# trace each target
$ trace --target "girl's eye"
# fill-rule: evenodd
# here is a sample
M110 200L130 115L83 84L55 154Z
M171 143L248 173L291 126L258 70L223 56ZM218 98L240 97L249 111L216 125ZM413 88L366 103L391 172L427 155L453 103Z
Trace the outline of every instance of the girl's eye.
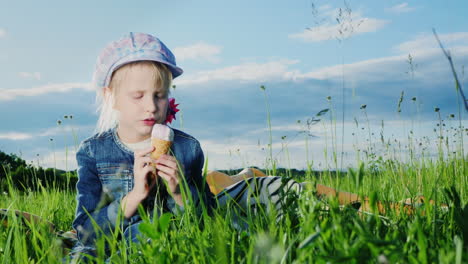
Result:
M142 95L140 94L135 94L137 95L133 95L134 100L135 99L139 99L142 98Z

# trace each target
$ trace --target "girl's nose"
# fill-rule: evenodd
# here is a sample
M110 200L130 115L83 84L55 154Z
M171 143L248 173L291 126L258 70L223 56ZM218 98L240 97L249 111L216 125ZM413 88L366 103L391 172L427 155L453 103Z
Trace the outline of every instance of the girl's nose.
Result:
M157 104L155 99L150 97L147 101L146 99L145 107L146 105L146 110L153 113L157 111Z

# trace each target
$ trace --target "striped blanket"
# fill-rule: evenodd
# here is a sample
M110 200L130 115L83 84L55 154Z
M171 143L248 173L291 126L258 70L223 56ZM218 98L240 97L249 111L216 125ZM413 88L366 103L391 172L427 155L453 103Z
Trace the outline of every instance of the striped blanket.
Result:
M256 215L260 213L270 214L273 209L277 214L276 222L280 221L284 215L286 208L293 211L297 209L293 206L297 200L299 194L302 190L302 186L294 180L276 176L268 176L266 177L255 177L242 180L226 188L216 195L219 207L227 208L231 210L233 209L234 225L237 228L248 228L246 221L241 221L250 214Z

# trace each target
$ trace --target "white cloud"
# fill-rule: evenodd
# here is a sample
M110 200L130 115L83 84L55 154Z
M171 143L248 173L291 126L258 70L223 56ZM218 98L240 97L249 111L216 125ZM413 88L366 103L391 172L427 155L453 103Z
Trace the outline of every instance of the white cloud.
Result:
M408 3L404 2L404 3L399 4L389 8L384 9L388 12L400 14L398 13L405 13L410 12L416 9L414 8L409 6Z
M432 33L422 33L417 36L413 39L409 41L404 42L394 47L395 51L400 53L409 54L407 53L421 52L421 50L432 50L436 49L440 51L440 48L435 37ZM468 32L458 32L456 33L438 34L438 36L445 48L457 46L468 46Z
M343 73L343 66L346 81L348 86L357 86L358 83L362 84L369 83L395 81L409 81L410 75L406 72L409 70L408 57L409 51L400 55L379 58L367 60L341 65L336 65L305 73L296 75L294 79L299 80L315 79L324 80L337 80L341 78ZM440 48L427 49L423 47L419 49L411 51L413 62L417 67L414 73L414 80L418 80L423 88L430 84L431 88L434 83L449 82L452 78L449 66L447 61L444 57ZM458 46L450 49L455 61L455 65L466 65L468 57L468 46ZM385 93L385 91L380 92Z
M27 140L39 137L52 137L57 135L66 133L72 136L76 136L80 131L87 131L92 130L95 126L78 126L64 125L54 127L38 132L33 133L15 132L8 132L0 133L0 139L9 140Z
M9 133L0 133L0 139L13 140L22 140L31 139L33 136L31 134L27 133L11 132L7 132Z
M330 5L325 4L325 5L320 6L318 9L318 10L323 11L332 9L332 6Z
M304 30L303 32L289 35L289 38L300 39L307 42L317 42L324 41L337 38L341 39L340 33L340 29L341 29L339 25L323 25L313 28ZM362 19L354 21L350 24L354 31L343 32L343 37L346 38L356 34L361 34L369 32L374 32L385 26L388 22L388 21L371 18L362 18Z
M207 71L203 71L190 75L183 76L175 80L175 84L180 85L189 85L221 81L255 82L302 81L310 79L325 80L330 80L342 77L344 66L345 77L348 85L362 81L368 83L389 80L406 80L410 76L404 72L408 70L408 53L411 53L417 64L424 61L427 66L418 68L414 77L426 82L440 81L449 77L446 62L443 57L440 49L438 45L431 35L422 35L415 39L401 44L394 48L400 55L377 58L340 65L335 65L308 72L303 72L293 69L292 66L298 64L299 60L289 60L285 59L263 63L250 62L242 64ZM457 57L454 59L465 60L468 55L468 33L463 32L459 33L447 34L440 35L441 39L446 47L453 47L450 49Z
M68 92L73 89L80 89L90 91L94 90L90 83L62 83L60 84L49 84L41 86L29 88L17 89L0 89L0 101L4 101L13 100L18 97L25 96L37 96L49 93L54 93L58 92L63 93Z
M0 38L5 37L7 33L7 31L5 29L1 28L0 29Z
M401 55L399 56L388 57L366 60L348 64L325 67L316 71L305 73L297 76L298 79L319 79L321 80L337 78L342 76L344 67L347 80L363 80L372 81L381 80L395 74L400 74L400 72L395 72L394 70L390 70L396 65L404 66L406 55Z
M177 47L173 50L176 57L178 61L194 60L201 61L207 61L213 63L219 63L220 61L219 55L222 49L222 47L209 44L203 42L199 42L192 45L181 47Z
M317 26L305 29L303 32L291 34L287 37L294 39L299 39L308 42L317 42L326 41L332 39L345 39L355 35L371 32L374 32L384 27L389 21L373 18L364 17L358 12L352 13L351 9L349 12L343 11L345 9L332 9L328 6L318 8L321 14L318 18ZM340 23L336 22L339 17Z
M37 136L44 137L50 137L62 134L66 134L74 137L78 134L84 131L90 131L94 129L94 125L79 126L71 125L63 125L62 123L62 125L50 128L46 130L40 132L36 134Z
M65 149L58 151L54 151L50 153L43 157L39 157L39 166L46 168L53 168L65 170L75 170L77 167L76 156L76 152L75 147L66 147Z
M293 68L300 62L296 60L279 60L262 63L252 62L206 71L202 71L191 75L187 75L175 80L175 84L185 86L203 84L214 84L221 81L236 83L258 83L266 82L271 83L287 81L297 83L309 80L340 81L344 71L347 89L361 87L361 92L368 83L379 83L386 84L389 80L407 82L412 78L418 81L419 85L425 89L436 89L435 83L448 83L452 78L447 62L435 40L430 41L433 37L429 35L422 35L412 40L401 44L394 48L398 53L398 55L353 62L348 64L328 66L311 71L301 71ZM466 65L468 57L468 32L441 34L441 39L446 47L451 49L455 65ZM409 75L408 53L412 54L416 68L413 75ZM396 91L381 89L381 95L387 95ZM409 86L414 86L416 82L412 82ZM213 86L206 85L206 90Z
M41 78L41 74L38 72L19 72L18 75L22 78L33 78L37 80L40 80Z
M315 136L319 136L323 132L320 127L316 126L311 126L309 127L305 124L292 123L294 124L282 125L276 125L271 127L271 132L290 132L301 133L305 131L309 132ZM270 128L262 128L258 129L252 130L248 132L249 135L264 134L268 133L270 130Z
M253 81L257 82L290 79L297 74L296 72L287 70L289 65L297 64L299 60L281 60L277 61L273 61L265 63L257 63L253 62L207 71L202 71L193 75L183 76L174 81L178 85L196 84L209 82L212 81L227 81L234 80L243 82L246 81Z

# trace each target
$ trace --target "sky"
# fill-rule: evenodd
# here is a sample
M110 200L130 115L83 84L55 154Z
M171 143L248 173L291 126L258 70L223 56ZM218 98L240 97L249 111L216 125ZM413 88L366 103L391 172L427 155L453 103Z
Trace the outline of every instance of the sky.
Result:
M462 89L468 94L465 67L468 63L468 1L352 1L298 0L218 1L210 0L188 1L138 1L138 6L129 1L2 1L0 17L0 151L13 153L36 165L71 170L76 168L75 153L81 141L93 135L97 118L94 91L91 82L96 59L101 49L127 32L145 32L157 36L172 50L184 74L173 81L176 86L171 92L181 110L172 126L190 134L200 141L210 169L233 169L250 166L265 167L271 157L282 167L303 169L309 165L316 169L332 167L331 152L342 153L339 168L353 167L369 148L379 156L391 157L382 140L396 149L394 158L405 159L410 143L430 157L436 155L439 118L443 120L444 135L450 135L450 152L459 144L455 129L460 126L467 128L467 112L459 108L460 101L449 64L432 33L435 29L446 50L450 51ZM319 116L315 115L325 108L330 110ZM468 148L465 138L464 149Z

